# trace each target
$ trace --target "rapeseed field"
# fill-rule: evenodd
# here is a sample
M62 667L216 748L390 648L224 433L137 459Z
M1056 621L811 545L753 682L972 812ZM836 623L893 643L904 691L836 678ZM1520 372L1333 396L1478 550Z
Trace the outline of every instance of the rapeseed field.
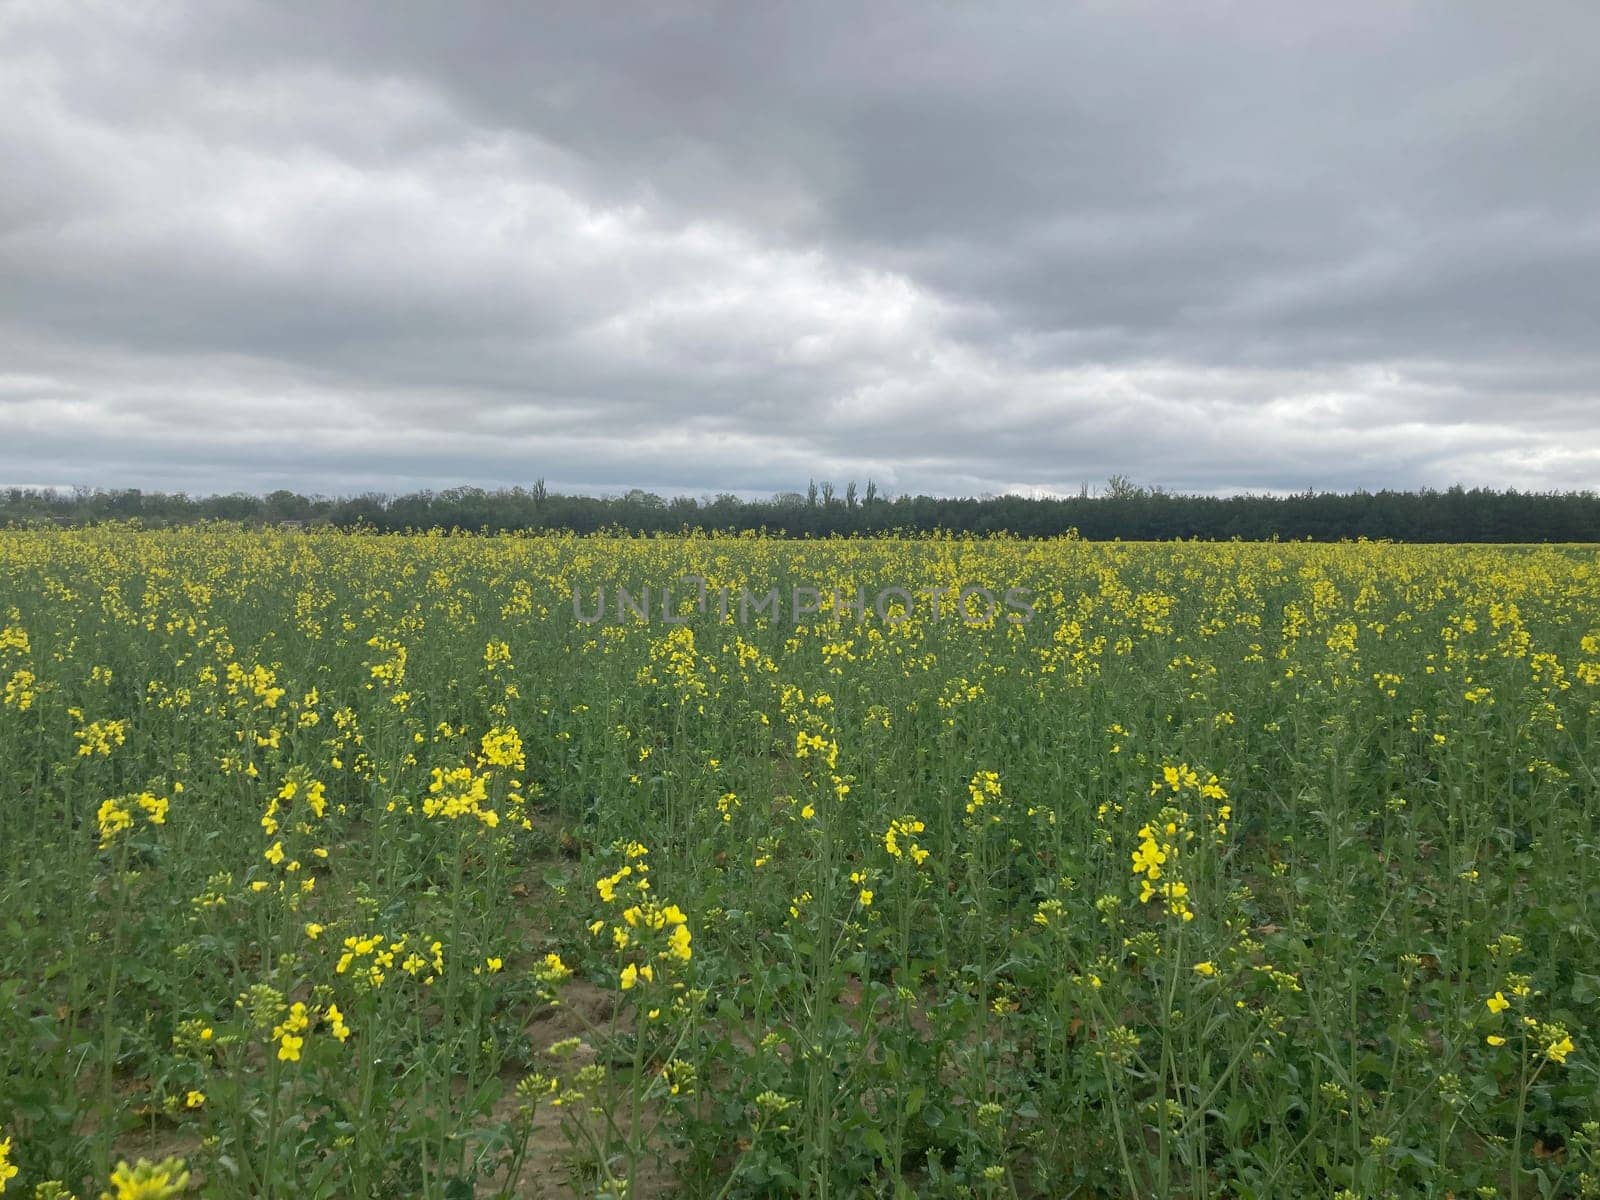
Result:
M111 527L0 533L0 1193L55 1199L498 1197L1547 1197L1600 1196L1600 550L1367 544L1094 544L1068 539L456 536Z

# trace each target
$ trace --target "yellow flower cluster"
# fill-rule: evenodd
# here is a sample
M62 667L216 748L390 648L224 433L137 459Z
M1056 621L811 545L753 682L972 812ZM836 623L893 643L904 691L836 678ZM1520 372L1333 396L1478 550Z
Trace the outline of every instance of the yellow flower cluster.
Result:
M331 1035L340 1042L347 1040L351 1032L346 1022L343 1014L336 1004L330 1004L325 1013Z
M1161 778L1151 781L1150 795L1172 801L1160 809L1156 819L1143 825L1137 832L1138 843L1131 853L1131 872L1140 882L1139 899L1142 904L1161 897L1167 914L1188 923L1196 916L1189 900L1191 890L1180 866L1186 848L1196 839L1189 811L1180 805L1188 798L1199 803L1215 840L1220 844L1225 839L1233 809L1224 802L1228 797L1215 774L1203 774L1187 763L1163 764Z
M248 671L238 663L232 662L226 666L227 683L226 690L229 695L252 698L262 709L273 709L285 693L285 689L276 685L276 673L258 663Z
M422 979L424 985L430 985L444 972L443 945L437 939L428 944L425 952L409 948L409 938L406 934L395 940L387 939L383 934L375 933L363 937L351 936L344 939L344 950L335 966L336 974L345 975L354 967L362 968L358 978L374 989L382 987L400 955L399 968L412 977Z
M966 808L967 815L975 815L978 810L991 802L999 800L1002 794L1002 786L998 772L980 770L974 774L968 786L969 798Z
M708 695L710 689L702 677L702 665L693 630L688 625L680 625L652 644L650 651L651 665L640 669L637 680L642 684L661 682L663 678L671 684L681 703L698 702Z
M1178 796L1186 792L1200 799L1206 819L1214 834L1219 840L1227 835L1227 824L1232 815L1231 806L1223 802L1228 798L1216 775L1207 773L1203 778L1198 771L1187 763L1163 765L1162 779L1152 781L1150 791L1151 796L1166 794Z
M572 976L572 971L564 962L558 953L550 952L533 968L532 975L538 987L538 994L541 999L551 1003L558 1003L552 989Z
M853 871L849 877L850 884L858 889L857 900L862 908L870 907L874 901L875 893L869 885L873 880L872 875L865 871Z
M800 759L808 758L813 751L820 752L831 767L836 764L837 744L820 735L807 733L803 730L797 730L796 737L795 758Z
M111 1192L101 1192L101 1200L172 1200L187 1189L190 1177L181 1159L169 1158L154 1164L140 1158L135 1166L120 1162L110 1176Z
M596 881L596 889L602 902L609 904L614 903L616 889L631 879L631 886L642 892L649 891L648 864L642 860L648 855L648 849L639 842L629 842L620 849L626 861L617 871Z
M619 891L625 906L620 913L620 921L612 922L610 940L614 951L625 959L619 973L619 985L625 992L644 982L654 982L657 974L655 964L688 963L692 958L692 937L685 912L677 905L657 902L650 894L648 850L642 843L630 842L617 847L626 861L616 871L596 881L596 890L602 902L610 906L619 902ZM590 935L598 936L609 924L603 917L589 924Z
M117 835L133 827L133 819L131 811L118 800L108 798L101 803L97 815L97 820L101 847L106 848L114 841Z
M408 655L407 648L398 642L381 636L374 636L368 640L367 645L389 656L369 665L371 678L388 688L397 689L404 682Z
M37 679L33 671L24 668L18 668L6 683L3 694L4 707L15 708L20 712L27 712L33 707L37 694Z
M1565 1026L1555 1022L1544 1022L1524 1013L1520 1020L1527 1037L1538 1049L1543 1059L1564 1066L1569 1055L1575 1051L1576 1045ZM1514 974L1507 977L1506 986L1518 1003L1533 997L1530 977ZM1485 1006L1492 1016L1498 1017L1514 1006L1501 989L1486 999ZM1491 1033L1485 1039L1491 1047L1502 1047L1509 1041L1504 1035Z
M1576 665L1575 673L1580 682L1591 687L1600 686L1600 633L1592 633L1584 636L1580 641L1580 650L1587 657Z
M11 1137L0 1138L0 1194L7 1189L7 1182L18 1174L20 1169L10 1159L12 1144Z
M1188 903L1189 887L1179 875L1180 843L1193 838L1193 831L1186 828L1188 816L1178 810L1168 808L1162 810L1157 822L1144 825L1138 832L1139 844L1131 853L1132 873L1140 879L1139 901L1145 903L1158 896L1162 898L1169 914L1186 922L1194 919L1194 912Z
M289 1012L283 1021L274 1027L272 1036L279 1044L277 1058L281 1061L300 1061L305 1035L309 1031L313 1019L305 1004L297 1001L292 1004Z
M423 800L423 812L429 818L443 817L452 821L465 816L476 817L485 827L494 828L500 823L498 813L488 805L488 777L474 773L470 767L462 765L451 769L433 768L427 797Z
M630 930L668 932L666 955L685 962L691 958L691 935L687 925L687 917L676 904L660 906L649 900L642 904L636 904L624 910L622 914L623 920Z
M270 800L261 820L262 827L268 836L274 836L280 829L279 814L299 797L319 821L325 816L327 803L325 783L309 778L303 768L294 772L285 781L276 795ZM309 826L304 826L302 832L309 832Z
M908 858L916 866L923 866L930 854L914 838L925 831L925 823L910 815L892 819L884 835L884 846L887 853L894 859Z
M497 727L486 732L481 739L480 750L482 761L491 766L514 769L520 771L526 767L523 743L517 730L513 727Z
M833 800L841 801L852 791L847 777L838 774L839 744L829 714L833 707L833 697L826 692L816 691L808 699L804 691L791 685L783 685L778 703L785 718L795 730L795 760L803 764L802 772L808 782L831 791ZM810 821L816 814L815 801L807 801L800 810L801 819ZM826 766L826 783L818 766L819 762Z
M105 799L97 810L97 824L101 849L108 848L121 834L134 827L134 812L142 813L149 825L165 825L170 805L169 799L150 791L143 791L132 795ZM174 793L182 793L181 783L173 786Z
M74 732L73 736L79 743L77 754L81 757L101 756L108 757L117 748L125 744L129 723L126 719L116 720L95 720ZM82 711L74 708L70 714L82 719Z

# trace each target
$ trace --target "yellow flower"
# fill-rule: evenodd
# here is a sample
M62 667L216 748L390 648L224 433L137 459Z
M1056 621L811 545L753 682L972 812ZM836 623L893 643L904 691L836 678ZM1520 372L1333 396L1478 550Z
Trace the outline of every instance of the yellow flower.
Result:
M1205 977L1212 977L1216 975L1216 968L1213 962L1209 961L1194 964L1193 970L1197 973Z
M32 707L36 697L35 686L37 681L34 672L20 668L7 683L4 691L3 702L6 707L16 707L19 712L26 712Z
M172 1200L187 1188L189 1176L181 1159L169 1158L156 1165L140 1158L136 1166L131 1167L124 1161L119 1163L110 1176L111 1192L101 1192L101 1200Z
M1510 1007L1510 1003L1506 1000L1501 992L1497 991L1494 996L1486 1000L1486 1005L1491 1013L1498 1014Z
M542 963L533 969L534 978L541 984L549 987L561 982L570 977L572 973L557 953L546 953ZM549 998L548 993L544 993L545 998Z
M495 973L501 971L503 967L503 960L498 957L490 957L486 959L486 964L490 973Z
M1553 1041L1545 1047L1545 1057L1559 1064L1565 1064L1567 1056L1576 1048L1570 1036L1564 1036L1557 1041Z
M139 795L136 802L145 813L151 824L164 825L170 802L164 797L159 797L147 792Z
M687 925L679 924L673 928L668 940L669 953L681 961L688 962L693 954L690 947L691 935Z
M1497 1047L1506 1045L1506 1038L1498 1035L1490 1035L1485 1039L1489 1045Z
M195 1109L203 1106L206 1100L204 1093L197 1090L191 1090L186 1094L185 1104L188 1109Z
M330 1004L326 1012L326 1016L330 1026L330 1030L334 1038L341 1042L345 1041L350 1035L350 1031L344 1020L344 1016L336 1004Z
M884 844L886 852L897 859L909 854L915 864L919 866L928 858L928 852L913 840L914 836L925 831L924 823L910 816L893 819L884 835ZM903 847L900 839L904 839L908 844Z
M597 880L595 885L601 901L605 903L612 903L614 899L616 886L633 873L631 867L624 866L612 875Z
M301 1052L304 1042L304 1038L288 1033L284 1033L281 1038L277 1057L281 1061L299 1061L301 1057Z
M1143 835L1144 839L1138 849L1132 852L1132 869L1135 874L1147 874L1153 880L1161 876L1161 866L1167 861L1168 855L1148 834L1148 827Z
M516 728L494 727L481 738L480 749L483 760L493 766L513 767L521 771L526 765L522 741Z
M316 940L324 930L324 926L315 922L309 922L304 926L304 931L309 940Z
M10 1154L12 1143L10 1137L0 1138L0 1194L6 1190L7 1181L19 1174L19 1168L10 1161Z
M107 799L100 805L97 816L101 847L105 849L120 833L132 827L133 821L131 813L114 799Z

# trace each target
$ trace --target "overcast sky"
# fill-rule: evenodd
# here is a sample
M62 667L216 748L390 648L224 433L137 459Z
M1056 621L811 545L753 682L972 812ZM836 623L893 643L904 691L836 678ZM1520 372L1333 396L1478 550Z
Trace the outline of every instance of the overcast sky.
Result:
M762 493L869 476L890 493L1072 492L1113 475L1195 491L1446 485L1600 488L1600 4L1374 0L1238 3L765 2L625 4L0 0L0 483L336 493L547 481L563 490Z

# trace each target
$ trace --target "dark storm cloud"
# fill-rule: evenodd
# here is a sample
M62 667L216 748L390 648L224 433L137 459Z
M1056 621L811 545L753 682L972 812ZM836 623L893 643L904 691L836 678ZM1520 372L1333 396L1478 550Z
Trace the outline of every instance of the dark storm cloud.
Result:
M563 486L764 492L830 476L930 491L1068 490L1113 474L1204 490L1482 483L1556 488L1600 486L1600 8L1585 4L1040 4L712 5L74 4L25 0L0 9L0 480L218 489L291 487L327 492L550 480Z

